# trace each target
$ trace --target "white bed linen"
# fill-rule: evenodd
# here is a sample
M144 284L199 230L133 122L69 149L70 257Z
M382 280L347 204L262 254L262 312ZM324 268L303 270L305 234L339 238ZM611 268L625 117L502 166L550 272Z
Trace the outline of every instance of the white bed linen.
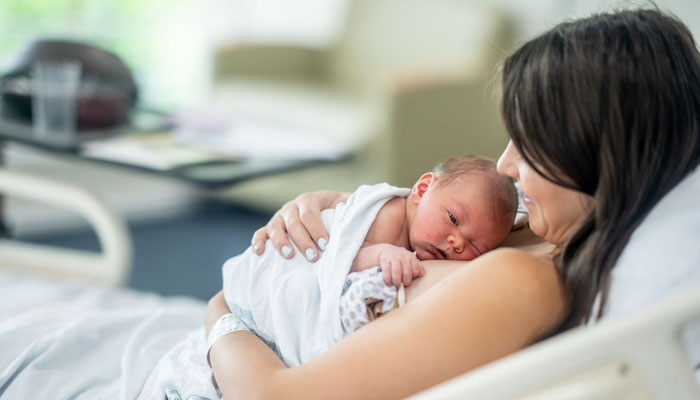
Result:
M110 289L76 283L60 283L31 278L0 269L0 292L3 300L0 304L0 399L112 399L163 398L161 385L166 374L171 383L196 379L211 387L209 371L204 363L204 358L195 346L186 346L187 342L198 341L201 333L205 304L199 301L183 298L169 298L123 289Z

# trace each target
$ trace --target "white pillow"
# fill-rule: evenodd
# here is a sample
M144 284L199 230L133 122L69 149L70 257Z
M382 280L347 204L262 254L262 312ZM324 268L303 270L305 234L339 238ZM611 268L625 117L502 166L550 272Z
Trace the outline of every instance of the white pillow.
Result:
M695 287L700 291L700 167L683 180L656 205L639 227L635 230L611 274L612 281L603 319L635 311L660 300L668 295ZM693 321L684 329L683 337L690 360L695 370L695 377L700 387L700 321Z
M688 176L666 195L652 210L639 227L635 230L612 272L612 280L605 315L611 316L629 312L657 301L669 294L694 285L700 285L700 167Z

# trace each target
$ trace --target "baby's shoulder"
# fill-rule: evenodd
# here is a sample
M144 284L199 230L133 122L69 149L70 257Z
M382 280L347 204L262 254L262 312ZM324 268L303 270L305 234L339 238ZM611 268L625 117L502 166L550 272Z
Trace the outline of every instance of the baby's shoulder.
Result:
M401 236L400 233L405 228L406 216L405 203L406 199L401 197L396 197L387 201L379 211L367 234L366 241L373 243L390 243L394 244L395 239Z

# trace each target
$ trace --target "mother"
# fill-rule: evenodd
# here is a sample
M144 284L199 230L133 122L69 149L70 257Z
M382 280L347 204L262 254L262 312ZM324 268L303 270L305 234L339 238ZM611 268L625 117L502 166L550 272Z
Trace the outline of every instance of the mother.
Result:
M525 249L502 248L477 258L412 302L356 332L310 363L289 370L257 337L245 331L225 335L212 347L211 358L215 375L226 398L402 398L524 347L558 331L617 310L639 306L654 299L639 297L636 305L621 304L619 293L635 291L634 285L660 286L659 296L683 281L700 281L700 249L683 248L675 238L695 231L682 232L688 225L655 232L643 224L654 208L675 207L670 202L688 195L700 199L700 97L700 56L691 34L681 22L656 10L633 10L600 15L561 24L527 43L504 61L502 111L511 140L498 163L499 172L519 180L530 215L529 228L546 242ZM304 249L326 235L318 218L319 210L344 200L347 195L325 192L303 196L288 204L252 239L261 252L268 236L278 249L288 244L287 233ZM208 330L227 309L220 294L209 302L205 324ZM629 276L639 270L647 277L637 281ZM697 216L700 208L696 202L691 211ZM664 265L655 264L662 252Z

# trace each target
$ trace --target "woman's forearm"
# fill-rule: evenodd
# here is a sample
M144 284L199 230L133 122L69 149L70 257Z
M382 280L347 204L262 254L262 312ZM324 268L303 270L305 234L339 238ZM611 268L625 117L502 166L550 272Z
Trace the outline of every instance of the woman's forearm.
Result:
M286 367L273 351L252 333L243 331L229 334L218 340L212 348L210 358L215 378L225 399L248 399L273 398L265 394L273 392L277 382L281 379Z
M253 333L244 331L238 331L223 336L215 342L210 351L210 359L215 378L225 399L245 399L266 398L265 393L273 390L287 368L272 350ZM207 335L218 318L229 311L221 292L211 299L207 308L205 319L205 328Z

